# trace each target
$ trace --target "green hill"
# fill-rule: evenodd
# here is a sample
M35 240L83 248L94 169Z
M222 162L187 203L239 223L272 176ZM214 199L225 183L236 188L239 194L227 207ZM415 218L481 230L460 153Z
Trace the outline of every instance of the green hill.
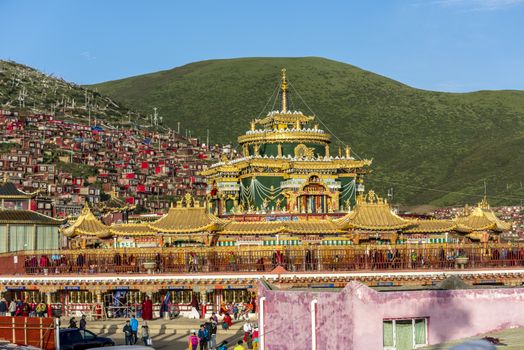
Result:
M389 188L394 187L394 202L413 205L425 203L444 205L476 202L479 198L468 194L483 195L485 180L492 203L503 204L519 204L524 195L522 184L524 180L524 91L485 91L458 94L419 90L347 64L321 58L252 58L204 61L190 64L170 70L98 84L90 87L144 112L150 112L156 106L167 124L175 128L180 121L182 132L186 128L191 130L193 135L205 136L206 128L210 130L211 142L235 142L237 136L248 129L250 120L273 109L271 103L263 110L278 83L280 68L285 67L292 85L315 113L340 139L349 144L360 157L374 158L373 173L367 178L367 188L373 188L385 194ZM291 109L308 110L293 89ZM334 141L334 153L339 145Z
M128 120L136 121L138 114L120 103L115 102L109 97L81 86L66 81L58 77L47 75L33 68L15 62L0 60L0 109L14 110L31 113L50 113L69 118L83 120L90 115L94 118L115 122L120 122Z

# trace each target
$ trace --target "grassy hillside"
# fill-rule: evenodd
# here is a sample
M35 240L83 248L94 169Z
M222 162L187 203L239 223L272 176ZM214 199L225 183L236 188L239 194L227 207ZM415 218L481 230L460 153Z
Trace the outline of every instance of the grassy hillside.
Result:
M463 94L455 94L419 90L350 65L321 58L253 58L204 61L169 70L90 86L145 113L157 106L167 124L174 128L180 121L182 130L190 129L193 135L206 135L206 128L210 130L211 142L235 142L237 136L248 129L250 120L271 109L271 105L263 110L278 81L280 68L286 67L290 81L311 108L338 137L349 144L359 156L374 159L373 172L367 179L367 187L385 193L390 186L394 188L395 202L410 204L428 203L442 205L477 202L478 198L467 194L482 195L486 181L492 203L520 203L520 198L524 198L524 165L522 152L524 144L524 91L485 91ZM293 92L291 109L308 110ZM333 149L339 148L335 142Z
M34 113L50 113L75 119L84 120L90 113L92 117L115 122L126 120L137 121L137 113L110 98L97 92L53 76L47 75L33 68L10 61L0 60L0 109L23 111Z

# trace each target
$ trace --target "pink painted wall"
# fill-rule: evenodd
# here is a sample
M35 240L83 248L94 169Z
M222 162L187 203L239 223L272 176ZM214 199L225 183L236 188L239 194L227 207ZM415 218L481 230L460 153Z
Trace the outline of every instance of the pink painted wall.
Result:
M428 334L429 345L449 340L472 336L493 330L517 326L524 327L524 288L508 288L430 291L378 292L357 282L351 282L340 292L293 291L279 290L271 290L261 283L260 296L265 296L265 318L266 350L294 349L298 350L311 349L311 327L310 302L314 299L318 300L316 313L317 325L317 350L340 349L364 349L383 349L382 322L384 318L402 318L429 317Z

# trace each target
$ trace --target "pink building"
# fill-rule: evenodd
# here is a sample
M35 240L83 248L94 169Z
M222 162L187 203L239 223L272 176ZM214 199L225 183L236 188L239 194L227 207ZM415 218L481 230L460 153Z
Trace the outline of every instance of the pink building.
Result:
M479 288L444 290L377 291L357 282L352 281L340 291L328 291L311 289L295 290L276 290L261 282L259 307L260 317L260 333L264 334L261 345L261 350L294 349L298 350L309 349L323 350L338 349L372 350L376 349L399 350L411 349L510 327L524 327L524 288Z

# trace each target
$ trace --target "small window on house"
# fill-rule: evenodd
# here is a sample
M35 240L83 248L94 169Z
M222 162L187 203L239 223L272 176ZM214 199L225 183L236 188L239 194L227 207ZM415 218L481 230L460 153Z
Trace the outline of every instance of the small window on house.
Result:
M383 320L383 350L409 350L423 347L423 346L427 345L427 318L413 318L409 319Z

